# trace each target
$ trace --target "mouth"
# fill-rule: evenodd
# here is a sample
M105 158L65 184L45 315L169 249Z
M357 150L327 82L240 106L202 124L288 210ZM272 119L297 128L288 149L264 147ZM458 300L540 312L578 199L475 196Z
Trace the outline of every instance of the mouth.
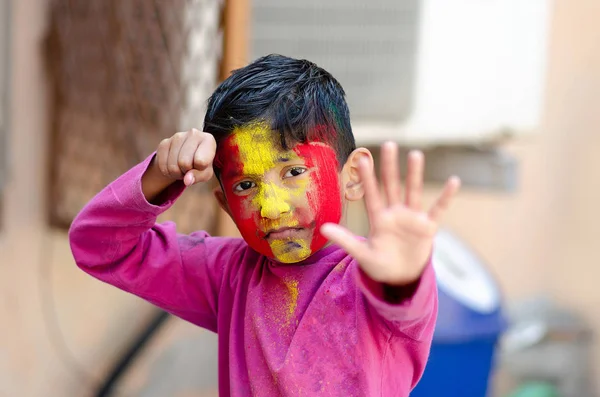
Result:
M296 237L304 228L298 227L284 227L271 230L266 233L264 238L267 240L280 239L284 239Z

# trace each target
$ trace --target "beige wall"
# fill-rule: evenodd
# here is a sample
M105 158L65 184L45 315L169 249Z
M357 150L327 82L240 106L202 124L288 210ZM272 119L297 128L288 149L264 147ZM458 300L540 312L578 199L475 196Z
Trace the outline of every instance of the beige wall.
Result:
M600 332L600 267L596 262L600 193L600 132L600 110L600 3L596 0L555 0L555 6L547 94L546 115L539 135L510 145L510 149L522 162L522 183L518 194L492 194L464 189L446 223L475 247L489 262L509 299L545 291L583 312ZM20 396L81 395L87 384L78 373L66 367L49 340L44 316L48 309L47 285L52 286L61 325L76 360L89 372L98 377L118 350L148 316L148 305L94 281L74 268L63 233L47 233L43 228L47 130L47 121L44 78L40 64L39 45L44 26L44 0L14 0L13 38L12 127L10 147L13 169L5 198L3 231L0 240L0 395ZM600 364L600 348L596 348L595 355ZM595 373L600 377L600 365Z
M547 291L563 302L568 302L588 311L590 319L599 321L591 307L600 300L600 289L595 286L600 272L595 265L594 242L597 237L595 221L599 220L598 199L600 195L600 158L597 154L600 147L600 114L597 108L600 103L600 26L597 22L600 12L600 3L594 0L556 0L550 52L545 116L538 135L514 144L510 148L522 162L522 179L520 191L517 195L486 196L465 189L447 222L483 252L499 277L508 296L515 297L538 291Z
M547 87L545 116L538 135L528 140L514 143L510 148L522 161L522 179L520 191L517 195L486 196L465 189L447 223L477 248L489 262L508 298L516 298L537 293L544 293L584 314L596 332L600 333L600 271L596 251L598 246L600 213L600 31L600 3L596 0L556 0L553 21ZM593 353L596 379L600 378L600 345L596 344Z
M85 376L75 370L81 366L86 373L97 378L120 349L147 318L149 306L95 281L75 268L64 233L48 233L44 225L44 207L48 133L46 87L40 56L41 42L45 25L45 0L13 0L11 109L12 127L9 145L10 157L12 166L4 199L2 232L0 238L0 396L84 396L90 382ZM58 318L75 360L75 369L66 366L52 343L53 333L51 312L53 307L50 296L54 297Z

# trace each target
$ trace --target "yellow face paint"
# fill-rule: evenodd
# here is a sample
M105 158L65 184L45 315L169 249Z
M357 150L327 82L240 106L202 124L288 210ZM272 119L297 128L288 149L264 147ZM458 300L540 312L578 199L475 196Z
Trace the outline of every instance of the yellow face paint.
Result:
M294 263L307 258L311 254L310 245L310 241L305 241L307 240L288 238L290 239L275 239L269 243L274 256L282 263ZM289 247L292 242L296 246Z
M298 143L290 150L281 149L279 134L271 131L268 123L256 122L235 129L218 147L217 160L221 173L221 181L230 214L247 243L255 250L282 263L294 263L304 260L328 242L319 232L319 226L326 222L339 222L341 215L341 201L337 159L334 149L321 142Z
M291 209L289 203L291 196L290 190L272 183L264 183L260 186L257 194L253 197L252 202L261 208L261 217L269 219L279 219L281 215L290 212Z
M240 158L243 164L243 171L245 175L255 175L259 176L274 168L277 162L278 154L276 149L273 144L273 134L265 123L258 122L247 125L242 128L236 128L233 133L233 142L238 148Z
M255 123L236 129L233 133L232 143L237 146L240 159L243 165L242 174L254 180L256 190L251 199L252 205L260 211L262 227L264 231L277 230L283 228L293 228L299 226L299 222L294 216L291 204L294 200L305 196L308 178L297 179L293 185L287 185L278 178L272 180L265 178L266 174L271 173L279 168L287 162L300 160L298 155L292 151L284 151L274 145L274 135L265 123ZM269 240L269 243L273 256L283 263L292 263L300 261L311 255L310 240L299 238L289 237Z

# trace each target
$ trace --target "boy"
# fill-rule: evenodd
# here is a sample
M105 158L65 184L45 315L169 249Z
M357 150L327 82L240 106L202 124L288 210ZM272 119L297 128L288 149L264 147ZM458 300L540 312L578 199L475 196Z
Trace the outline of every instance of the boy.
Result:
M458 179L452 177L429 212L422 211L421 199L423 156L418 151L409 154L406 186L402 197L395 145L387 144L382 147L383 200L374 176L371 152L355 146L343 89L329 73L309 62L270 54L235 72L210 97L203 131L180 132L160 143L157 152L109 185L88 204L74 221L69 234L76 263L91 275L141 297L179 317L219 334L219 388L221 396L407 396L422 374L427 359L437 311L437 295L433 271L429 260L438 219L458 189ZM156 217L170 206L187 186L208 181L214 172L221 187L215 190L215 198L238 226L243 239L210 237L206 232L178 235L172 223L156 224ZM348 201L360 200L365 195L371 230L367 239L354 236L342 226Z

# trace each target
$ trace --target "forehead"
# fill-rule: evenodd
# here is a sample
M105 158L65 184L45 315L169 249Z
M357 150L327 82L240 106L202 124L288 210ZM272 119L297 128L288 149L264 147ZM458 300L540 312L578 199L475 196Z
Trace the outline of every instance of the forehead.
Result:
M237 127L227 139L226 144L229 149L234 149L237 153L237 157L244 162L249 161L274 161L283 154L290 156L295 154L293 150L284 150L281 146L279 140L279 134L273 131L264 123L256 123L241 127Z
M228 138L222 144L219 155L225 175L230 174L235 175L242 174L262 174L273 168L276 164L298 158L298 155L292 150L283 150L278 143L278 134L272 132L266 124L260 123L256 123L236 128Z
M229 175L249 174L256 175L263 174L279 164L295 160L302 160L309 165L317 165L320 161L315 157L335 157L335 152L330 146L321 142L314 142L297 144L292 148L287 150L281 147L280 136L277 132L273 132L268 124L258 122L236 128L219 146L218 155L224 176Z

